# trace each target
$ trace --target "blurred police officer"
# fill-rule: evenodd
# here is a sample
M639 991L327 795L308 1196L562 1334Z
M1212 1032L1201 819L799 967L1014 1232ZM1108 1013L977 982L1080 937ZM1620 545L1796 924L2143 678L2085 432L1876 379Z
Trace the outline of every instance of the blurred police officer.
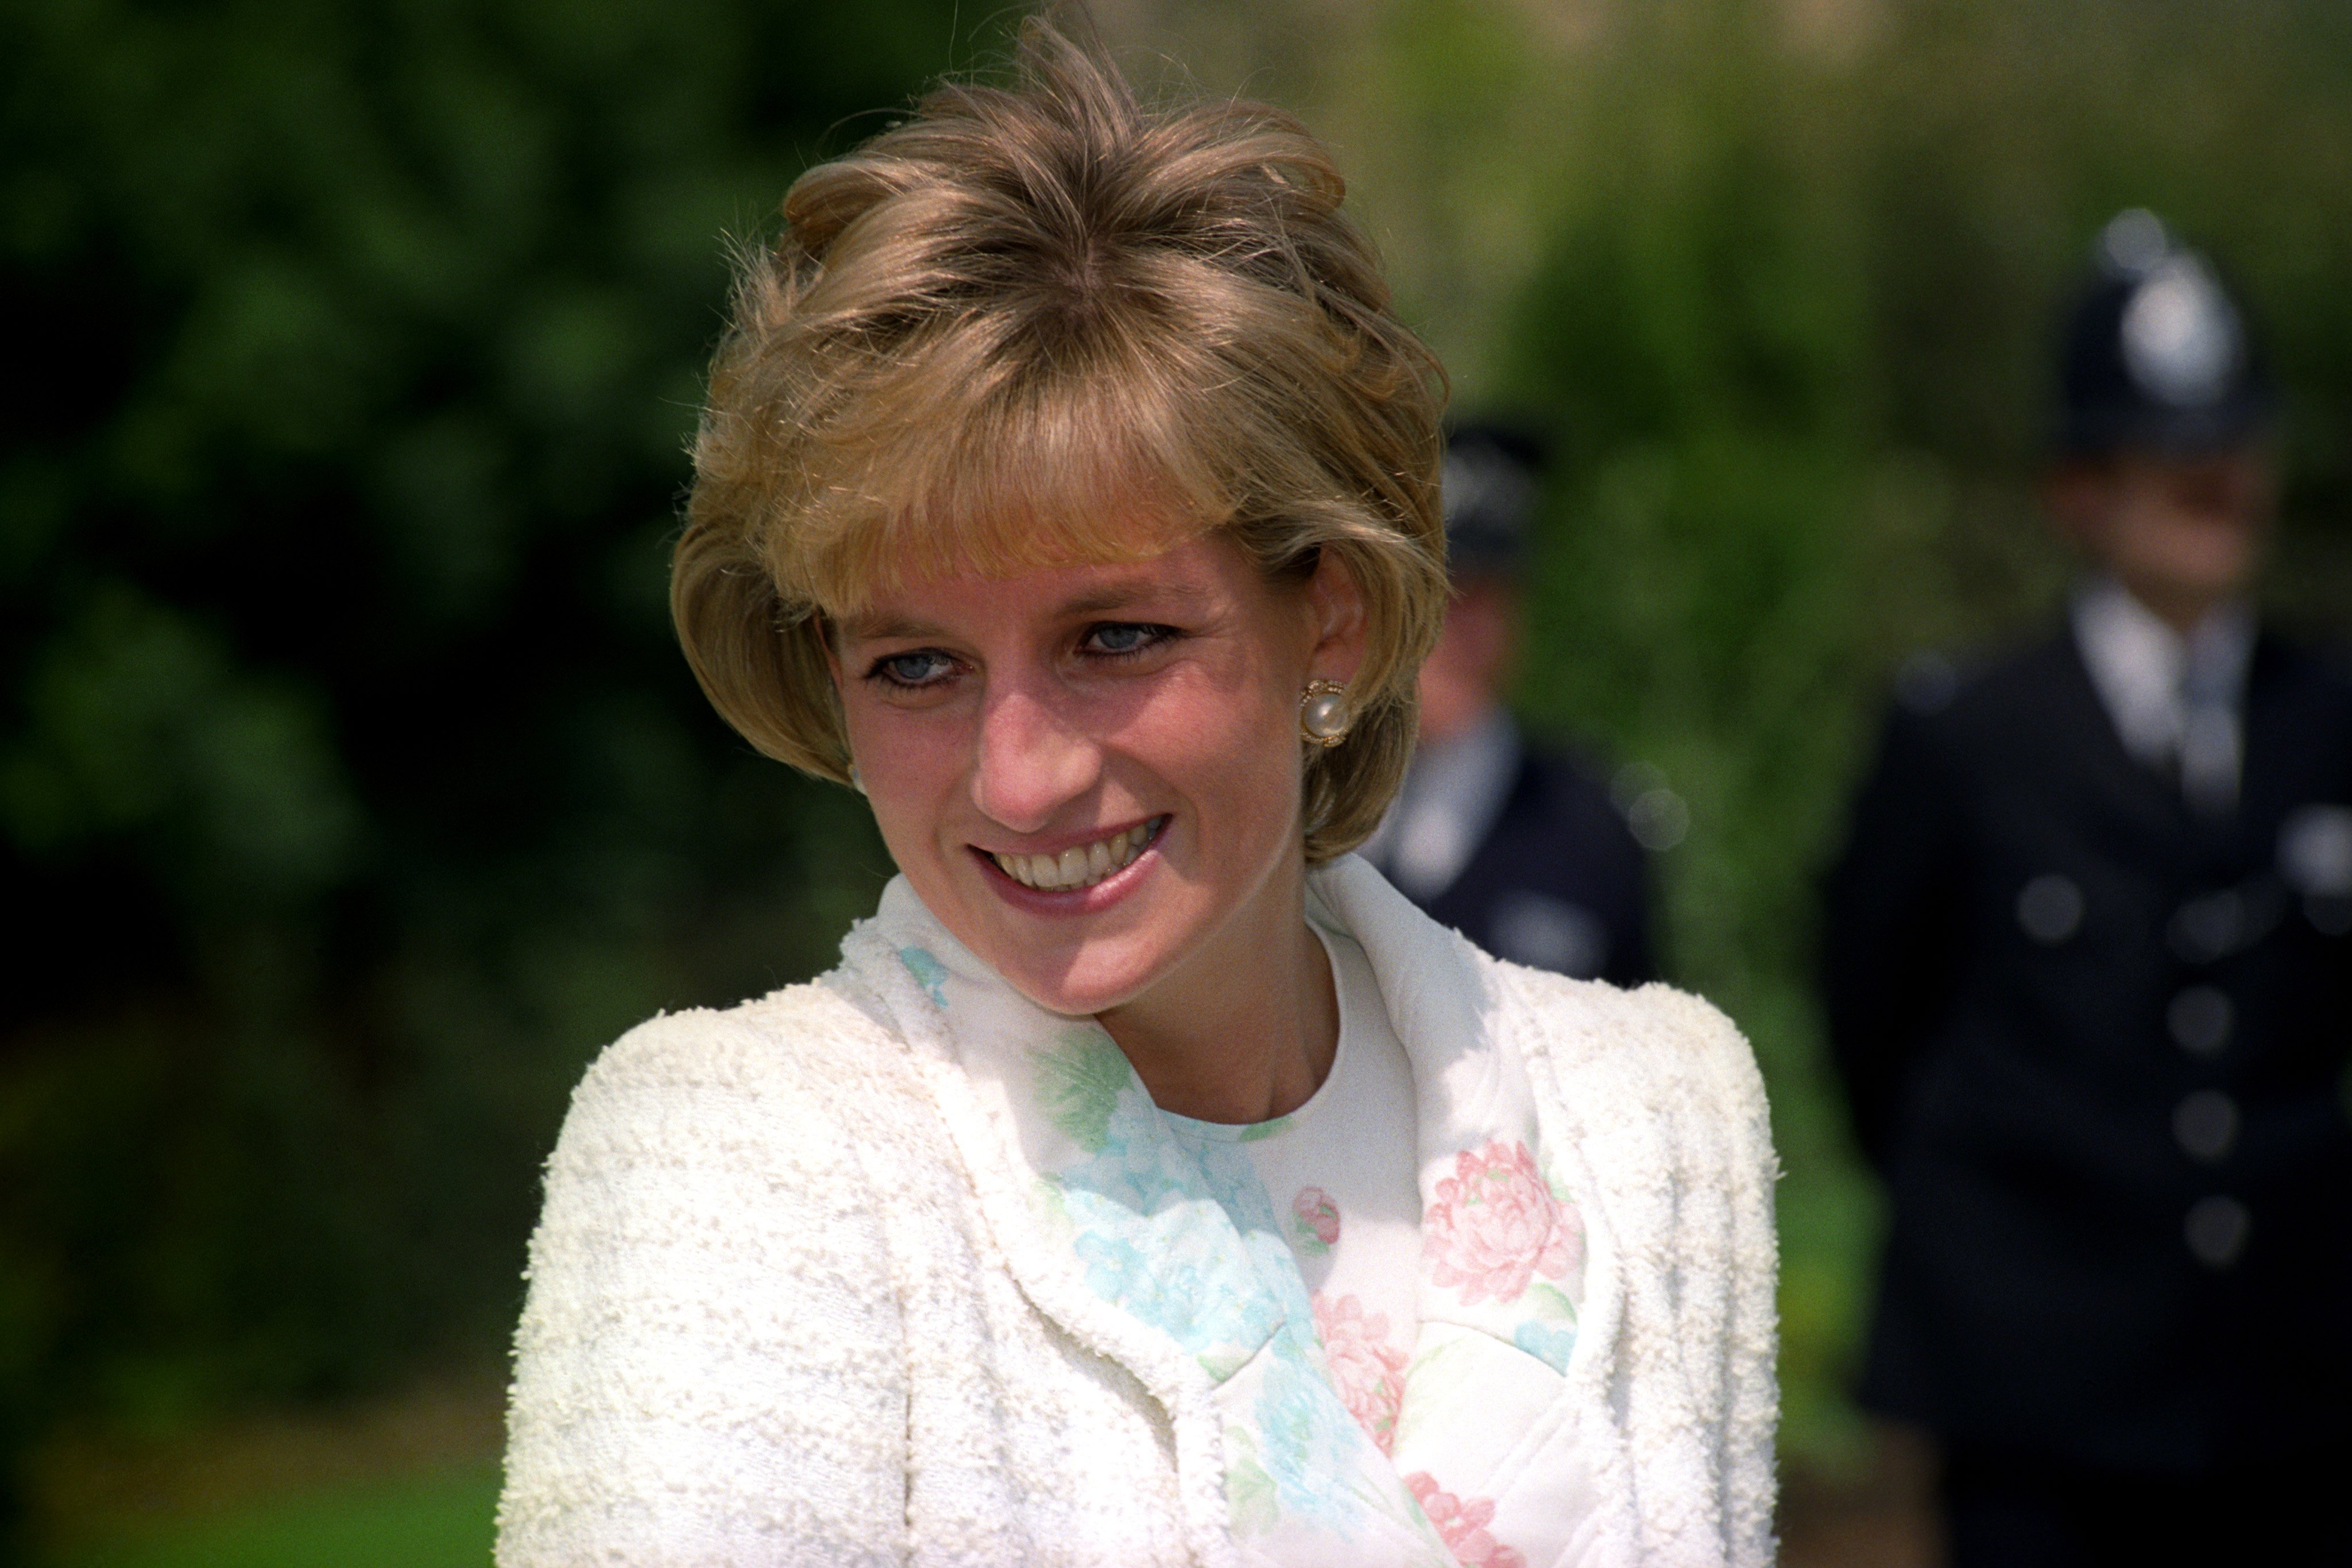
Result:
M2352 1561L2346 1492L2352 1427L2352 1133L2344 1093L2352 1019L2352 677L2260 627L2245 597L2273 510L2272 390L2245 320L2208 263L2137 210L2105 229L2064 342L2063 418L2044 496L2088 565L2055 634L1964 678L1935 662L1908 671L1827 894L1825 979L1831 1033L1864 1147L1888 1181L1893 1219L1864 1385L1865 1404L1939 1435L1955 1563Z
M1519 577L1538 494L1542 445L1524 433L1496 425L1465 425L1450 434L1441 478L1454 596L1440 639L1420 678L1420 749L1395 803L1365 852L1401 890L1435 917L1498 956L1541 968L1630 986L1653 977L1645 855L1607 793L1574 760L1528 746L1500 699L1510 672L1520 610Z

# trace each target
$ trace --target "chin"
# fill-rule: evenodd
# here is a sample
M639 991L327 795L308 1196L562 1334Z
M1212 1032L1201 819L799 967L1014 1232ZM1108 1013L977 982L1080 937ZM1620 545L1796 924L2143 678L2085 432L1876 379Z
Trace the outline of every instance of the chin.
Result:
M2202 599L2220 601L2234 597L2244 590L2249 575L2245 562L2236 559L2201 560L2188 570L2179 570L2171 574L2173 581L2181 589Z
M1006 979L1032 1001L1046 1010L1067 1018L1091 1017L1129 1003L1150 988L1161 968L1144 955L1128 950L1126 943L1098 939L1081 943L1075 952L1050 956L1034 953L1007 954L1007 961L995 966Z
M2158 577L2168 579L2184 590L2211 595L2231 595L2244 588L2255 559L2252 543L2237 529L2208 528L2189 532L2172 541L2173 548L2150 563Z

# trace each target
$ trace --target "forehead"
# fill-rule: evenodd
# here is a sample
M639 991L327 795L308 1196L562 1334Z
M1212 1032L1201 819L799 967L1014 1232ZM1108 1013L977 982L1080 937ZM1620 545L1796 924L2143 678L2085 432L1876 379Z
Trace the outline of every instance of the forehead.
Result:
M930 574L874 593L866 604L839 619L841 633L850 640L874 640L1069 621L1122 614L1197 616L1251 607L1271 595L1243 549L1224 531L1213 529L1139 559L1038 566L994 575L971 570Z

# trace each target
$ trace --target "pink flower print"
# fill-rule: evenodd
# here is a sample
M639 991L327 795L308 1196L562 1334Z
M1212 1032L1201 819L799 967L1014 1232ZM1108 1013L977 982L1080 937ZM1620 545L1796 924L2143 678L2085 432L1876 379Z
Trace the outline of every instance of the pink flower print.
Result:
M1335 1246L1340 1232L1340 1213L1334 1200L1320 1186L1309 1186L1300 1189L1293 1200L1293 1212L1300 1244L1309 1255L1318 1255Z
M1360 1299L1351 1292L1333 1300L1318 1291L1311 1301L1318 1335L1323 1344L1333 1382L1347 1409L1384 1454L1391 1454L1403 1388L1404 1352L1386 1343L1390 1326L1385 1314L1365 1314Z
M1496 1505L1491 1499L1473 1499L1466 1501L1443 1490L1431 1474L1423 1470L1405 1478L1408 1488L1444 1544L1463 1568L1527 1568L1523 1553L1496 1541L1486 1527L1493 1518Z
M1564 1277L1571 1263L1571 1242L1580 1251L1580 1227L1572 1238L1527 1145L1495 1139L1480 1150L1458 1153L1454 1175L1436 1183L1436 1198L1423 1216L1423 1257L1437 1285L1463 1287L1462 1304L1469 1307L1490 1298L1503 1303L1517 1300L1535 1275L1555 1280Z

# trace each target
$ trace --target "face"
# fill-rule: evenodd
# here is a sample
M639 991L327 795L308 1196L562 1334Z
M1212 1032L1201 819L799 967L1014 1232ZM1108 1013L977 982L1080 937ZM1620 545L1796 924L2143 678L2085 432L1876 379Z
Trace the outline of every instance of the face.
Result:
M2052 477L2051 508L2092 554L2152 610L2189 625L2213 606L2244 589L2257 566L2273 501L2273 484L2267 458L2256 448L2238 448L2212 455L2176 457L2127 452L2103 461L2069 465Z
M1307 584L1270 585L1232 539L1213 531L1142 562L1039 569L1011 579L938 578L886 596L836 628L834 672L860 779L894 859L926 904L958 938L1041 1007L1073 1017L1129 1005L1160 988L1245 973L1250 954L1278 949L1282 924L1299 921L1303 898L1301 692L1310 679L1349 680L1361 657L1363 612L1352 577L1328 554Z
M1517 617L1517 595L1503 578L1480 575L1461 585L1449 605L1440 636L1419 674L1419 737L1423 742L1443 743L1472 729L1496 704L1509 669Z

